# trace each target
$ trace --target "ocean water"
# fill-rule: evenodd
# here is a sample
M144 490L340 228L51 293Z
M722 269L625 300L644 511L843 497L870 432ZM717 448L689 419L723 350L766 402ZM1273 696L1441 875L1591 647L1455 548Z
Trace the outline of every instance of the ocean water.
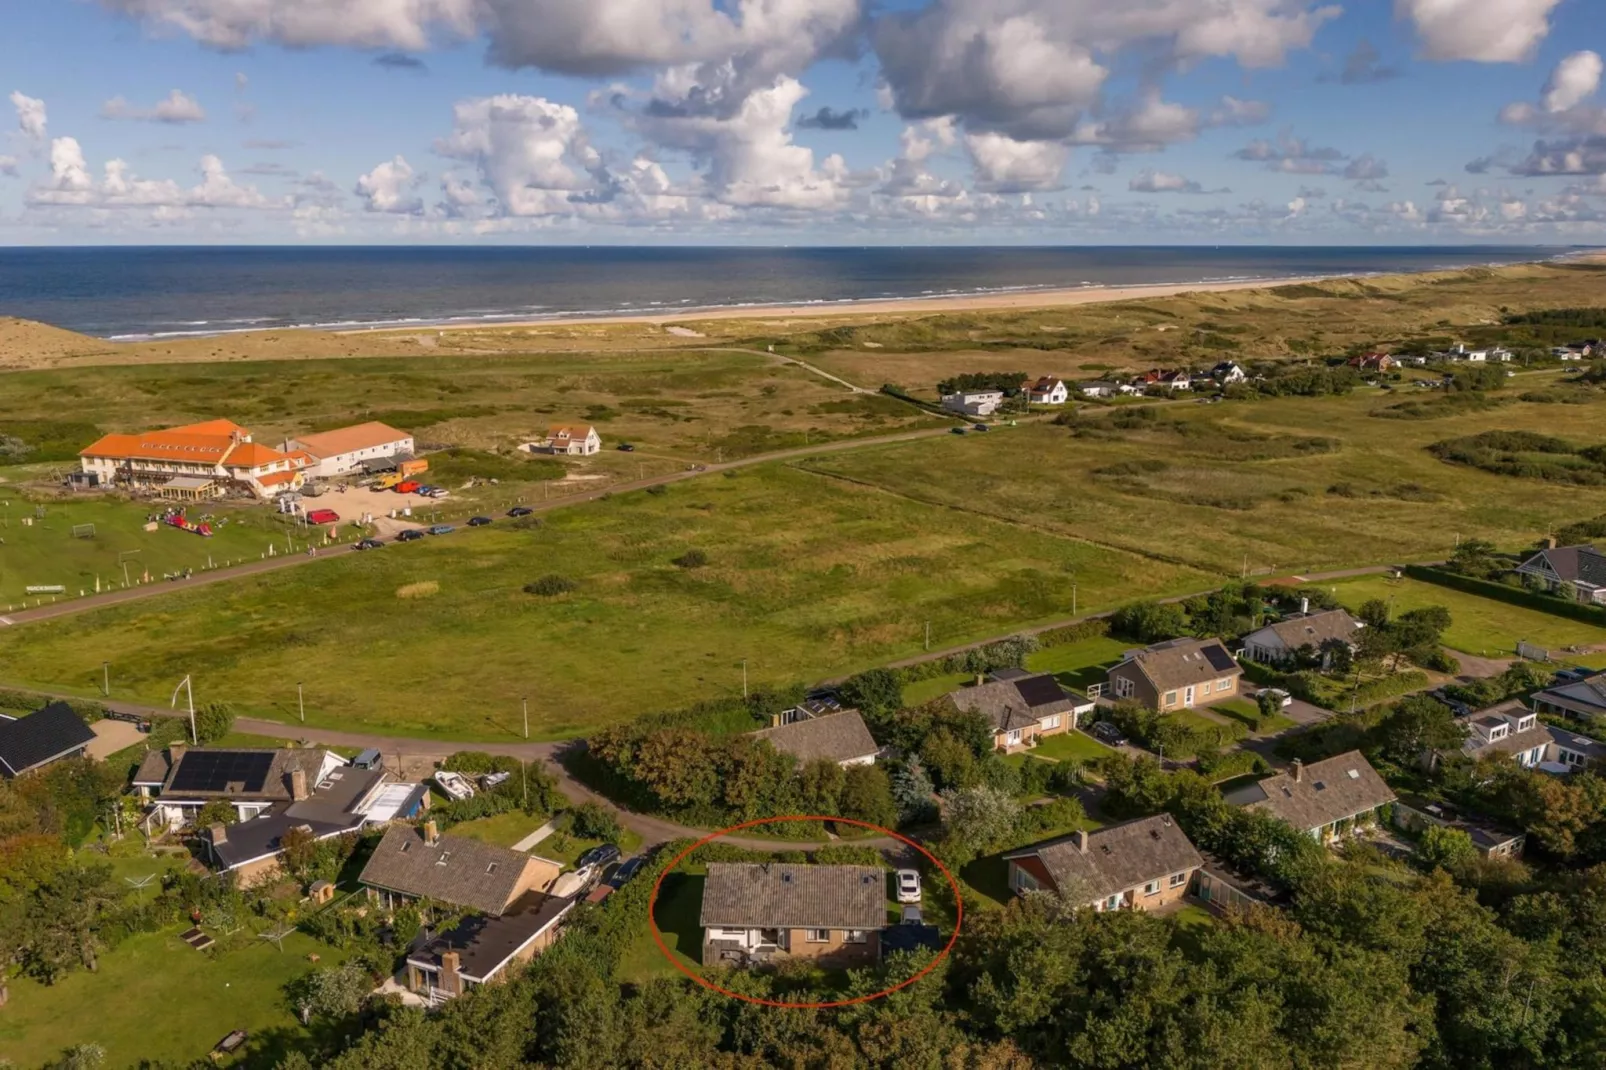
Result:
M34 319L93 335L118 339L169 337L288 327L360 328L686 311L709 307L820 304L1078 287L1284 279L1312 275L1389 273L1549 259L1567 252L1557 247L1143 247L673 248L577 247L140 247L0 249L0 314Z

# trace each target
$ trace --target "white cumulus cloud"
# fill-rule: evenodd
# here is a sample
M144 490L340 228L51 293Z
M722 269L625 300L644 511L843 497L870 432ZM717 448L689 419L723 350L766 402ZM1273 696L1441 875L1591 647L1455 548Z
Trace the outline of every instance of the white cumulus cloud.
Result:
M1482 62L1519 62L1529 59L1549 31L1549 15L1561 0L1396 0L1396 15L1415 24L1425 57L1436 60L1464 60Z
M358 179L355 189L356 194L364 200L366 209L372 212L396 214L420 214L423 210L423 200L415 193L422 180L403 156L398 155L391 160L381 163Z
M1018 141L1002 133L987 132L966 135L965 142L974 164L977 188L997 193L1012 193L1053 190L1060 187L1062 173L1070 151L1064 145L1049 141Z
M120 159L108 160L98 181L89 168L80 143L73 137L58 137L50 145L50 179L29 189L26 201L33 206L104 209L266 209L286 207L286 203L267 198L253 187L236 184L217 155L202 156L199 166L202 181L188 189L171 179L147 179L137 176L126 162Z
M9 98L16 110L19 130L26 137L34 141L43 141L46 136L47 126L47 112L45 104L42 100L28 96L19 91L13 91Z
M103 104L100 112L102 119L151 121L174 125L203 122L207 114L195 98L177 89L173 89L167 96L148 109L132 105L122 96L113 97Z
M1594 95L1600 86L1603 72L1606 67L1600 55L1593 51L1586 50L1573 53L1560 61L1544 87L1541 103L1544 110L1552 114L1568 111Z

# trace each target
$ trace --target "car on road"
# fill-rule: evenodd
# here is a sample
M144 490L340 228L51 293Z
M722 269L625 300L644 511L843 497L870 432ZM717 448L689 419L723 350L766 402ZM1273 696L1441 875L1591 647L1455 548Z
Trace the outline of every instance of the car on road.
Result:
M625 861L615 870L608 882L616 889L620 888L640 871L645 864L646 860L645 856L636 856Z
M354 544L354 549L360 551L382 548L385 544L381 541L373 538L365 538L358 541Z
M621 452L634 452L636 448L633 444L627 443L622 443L617 446L617 450Z
M428 497L433 496L435 492L438 488L433 485L423 484L417 487L415 493L421 496Z
M442 524L437 524L426 529L428 534L434 536L438 536L452 533L455 529L452 525Z
M1115 725L1106 721L1099 721L1092 726L1091 735L1096 739L1112 747L1120 747L1127 745L1127 740Z
M990 429L988 425L981 423L973 424L973 430L977 432L988 432Z
M407 529L400 532L396 537L396 541L403 542L417 541L425 537L424 531L417 529Z
M911 869L900 869L895 872L896 890L896 898L899 903L920 903L922 899L921 880L918 871Z
M1278 708L1287 708L1291 706L1293 701L1292 695L1288 691L1278 688L1265 688L1258 693L1272 696L1276 700Z
M471 527L479 527L489 525L493 522L492 517L482 516L476 516L469 519L468 524Z
M1450 697L1443 688L1436 688L1426 693L1428 697L1433 699L1448 707L1456 717L1463 717L1473 713L1472 706Z
M965 428L956 426L950 429L950 433L956 435L965 435L967 432Z
M523 506L515 506L507 511L506 515L511 518L523 517L532 515L534 511L532 508Z
M320 525L338 523L340 519L339 513L331 509L316 509L306 513L306 518L309 523Z

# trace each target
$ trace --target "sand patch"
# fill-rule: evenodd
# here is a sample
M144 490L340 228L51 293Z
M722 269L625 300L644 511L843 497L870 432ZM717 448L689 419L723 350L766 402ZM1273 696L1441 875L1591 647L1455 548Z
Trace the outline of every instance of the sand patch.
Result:
M707 336L704 333L696 331L686 327L670 325L664 328L666 332L679 337L698 338L703 338Z

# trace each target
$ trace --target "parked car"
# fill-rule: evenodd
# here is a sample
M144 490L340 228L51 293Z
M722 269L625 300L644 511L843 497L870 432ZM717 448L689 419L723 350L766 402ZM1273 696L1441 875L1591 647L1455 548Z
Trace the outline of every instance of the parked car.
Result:
M456 530L452 525L442 524L432 525L427 530L428 535L437 536L448 534Z
M517 518L532 515L534 511L532 508L523 506L515 506L507 511L506 515L511 518Z
M635 445L628 443L622 443L617 446L617 450L623 452L635 452Z
M427 497L432 496L438 488L433 485L421 484L416 487L415 491L418 495Z
M1125 746L1128 742L1115 725L1106 721L1099 721L1092 726L1091 733L1098 740L1110 746L1117 747Z
M923 914L920 905L907 904L902 907L900 920L902 924L911 925L918 925L923 924Z
M988 432L990 429L988 425L981 423L973 424L973 430L979 432Z
M408 542L422 539L426 536L423 531L416 529L408 529L399 533L395 540L399 542Z
M393 489L397 494L408 494L413 493L419 490L421 484L416 481L410 480L405 480L396 484Z
M474 516L468 522L469 527L477 527L489 525L493 522L492 518L485 516Z
M306 518L309 523L320 525L339 523L340 517L336 511L329 509L316 509L307 513Z
M589 888L600 880L606 867L621 857L621 850L614 844L604 844L588 850L577 859L574 874L580 881L582 887Z
M616 889L620 888L640 871L645 864L646 860L644 856L636 856L625 861L615 870L608 882Z
M951 428L950 433L956 435L964 435L967 433L965 428L956 426L956 427Z
M354 544L354 549L360 551L382 548L384 543L378 539L368 538L364 538Z
M435 499L440 499L449 496L449 491L444 488L435 486L431 486L420 491L420 495Z
M922 899L921 880L918 871L911 869L900 869L895 872L896 888L896 898L899 903L920 903Z
M1288 691L1278 688L1265 688L1259 693L1272 695L1276 700L1279 708L1287 708L1292 705L1293 699L1291 695Z

